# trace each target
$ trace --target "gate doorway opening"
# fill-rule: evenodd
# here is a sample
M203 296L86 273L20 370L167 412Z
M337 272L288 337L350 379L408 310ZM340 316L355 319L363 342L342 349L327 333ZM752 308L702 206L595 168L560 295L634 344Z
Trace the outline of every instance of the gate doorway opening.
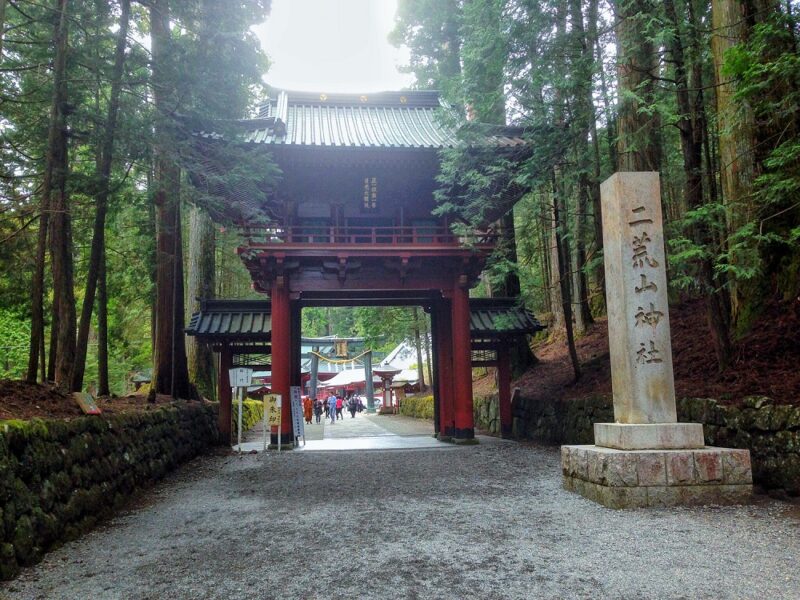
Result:
M542 328L532 314L518 307L513 299L469 299L467 306L468 339L460 349L466 349L468 359L464 395L457 396L454 357L457 342L452 333L452 303L439 293L432 291L422 296L395 292L390 297L372 293L339 298L301 297L292 303L293 328L289 346L291 353L279 352L273 337L273 305L270 301L201 300L201 310L192 316L187 333L211 345L218 357L219 428L222 438L230 443L236 434L231 421L232 392L227 376L228 368L246 365L255 371L254 395L276 392L274 364L279 353L286 358L292 384L300 387L302 395L322 401L337 393L345 400L355 395L361 400L365 410L350 419L363 421L362 428L328 426L328 440L392 435L426 436L425 448L434 441L456 441L457 423L469 425L472 440L472 413L471 368L481 366L492 366L498 368L499 394L502 431L507 438L512 433L512 419L509 348L520 339ZM400 344L393 347L390 338L382 348L376 336L341 335L337 332L324 336L303 334L321 332L313 325L314 317L343 317L341 323L353 323L353 312L371 308L370 317L379 330L381 318L417 313L417 325L428 331L429 343L419 341L424 373L430 367L430 377L425 379L427 390L423 390L401 366L412 365L401 354ZM434 420L423 430L409 426L382 427L390 416L402 410L403 398L412 393L430 398ZM294 441L290 403L285 402L282 431L275 427L270 430L270 446L277 446L278 435L282 435L281 445L288 448ZM245 440L256 449L263 447L263 437L254 440L252 435ZM369 392L367 383L371 378L374 413L369 412ZM325 428L321 427L315 436L325 441ZM328 444L329 449L344 448L343 442ZM373 378L366 377L368 367L372 372ZM312 433L317 415L312 415ZM335 318L326 322L335 326Z

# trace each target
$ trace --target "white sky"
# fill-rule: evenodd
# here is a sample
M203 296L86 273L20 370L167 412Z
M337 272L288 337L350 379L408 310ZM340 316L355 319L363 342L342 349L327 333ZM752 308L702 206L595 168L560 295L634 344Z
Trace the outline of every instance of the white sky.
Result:
M412 76L398 73L397 66L407 63L407 50L393 48L386 39L393 26L397 0L273 0L271 14L265 23L254 28L272 64L264 80L270 85L287 90L330 92L369 92L400 89L411 85Z

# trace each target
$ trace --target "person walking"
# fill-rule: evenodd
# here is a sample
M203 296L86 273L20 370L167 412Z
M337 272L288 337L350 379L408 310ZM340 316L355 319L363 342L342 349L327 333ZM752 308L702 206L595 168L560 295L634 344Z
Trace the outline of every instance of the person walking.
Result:
M327 397L321 402L323 405L325 417L326 421L329 417L329 405L328 401L329 397Z
M355 415L358 408L358 402L355 396L352 396L349 401L348 404L348 409L351 415L351 418L355 418Z
M343 408L344 404L343 399L339 396L337 397L336 398L336 405L335 403L336 414L337 418L342 419L343 417Z
M316 425L320 423L321 417L323 410L323 405L322 407L323 402L315 398L313 407L315 418Z
M309 396L303 396L303 409L304 417L306 424L311 424L312 420L312 413L313 405L312 401Z
M331 424L335 424L337 409L336 411L337 403L337 397L332 393L329 397L327 402L328 406L328 411L330 415L331 420Z

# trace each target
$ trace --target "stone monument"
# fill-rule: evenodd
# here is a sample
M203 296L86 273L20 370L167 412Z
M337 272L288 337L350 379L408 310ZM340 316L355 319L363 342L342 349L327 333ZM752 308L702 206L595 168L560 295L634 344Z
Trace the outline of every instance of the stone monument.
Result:
M669 321L666 272L659 179L657 172L623 172L614 174L601 185L605 274L614 413L615 423L595 423L594 428L595 445L562 445L562 468L565 488L612 508L698 504L726 504L746 502L753 490L749 450L705 447L702 424L696 423L677 423Z

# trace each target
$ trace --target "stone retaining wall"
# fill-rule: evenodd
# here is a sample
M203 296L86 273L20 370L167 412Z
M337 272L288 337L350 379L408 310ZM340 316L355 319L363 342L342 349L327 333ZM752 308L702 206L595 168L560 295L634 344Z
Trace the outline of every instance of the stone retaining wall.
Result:
M78 418L70 421L58 420L0 421L0 580L15 577L20 565L29 565L39 561L43 553L79 536L126 502L134 492L153 483L181 463L196 456L218 440L215 406L208 404L189 403L162 408L149 412Z
M498 437L501 433L499 412L499 401L497 395L485 397L476 397L473 401L473 416L476 429L480 429Z
M741 408L720 405L714 399L684 398L677 402L679 421L703 423L706 445L749 449L751 453L754 483L768 489L784 490L791 495L800 495L800 406L777 405L767 397L751 397L745 399ZM513 407L513 434L515 438L555 444L593 444L593 424L597 422L613 422L613 410L611 399L606 397L592 397L580 400L539 402L519 396ZM474 399L475 427L496 434L500 431L497 396Z

